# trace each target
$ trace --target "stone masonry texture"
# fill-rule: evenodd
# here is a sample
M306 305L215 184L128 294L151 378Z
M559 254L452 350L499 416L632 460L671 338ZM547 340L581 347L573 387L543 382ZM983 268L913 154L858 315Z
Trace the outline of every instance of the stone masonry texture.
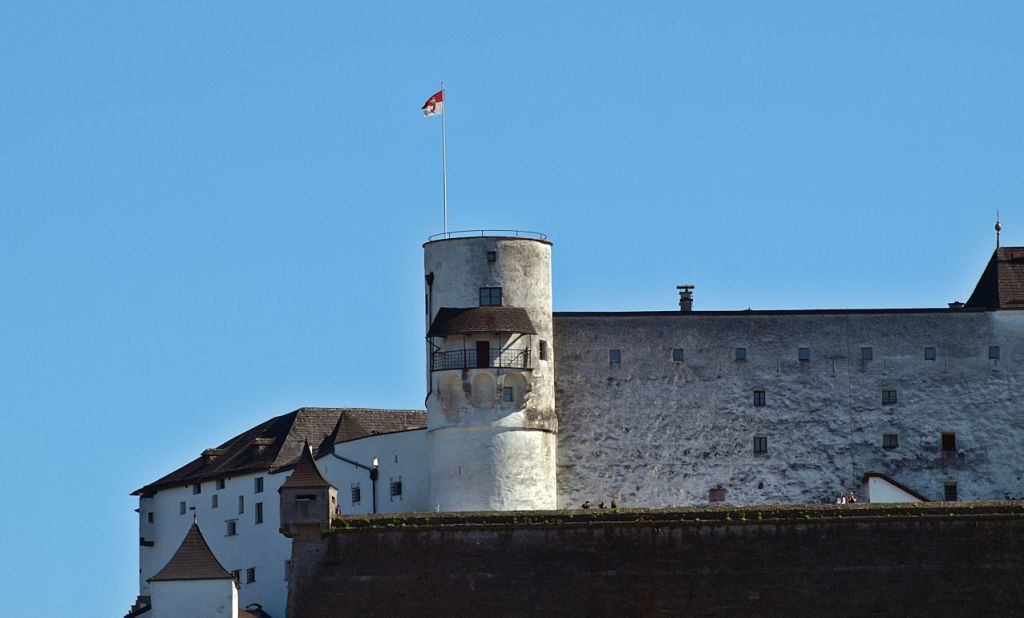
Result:
M710 489L723 488L727 504L830 502L841 489L856 489L864 473L878 470L932 500L943 500L945 482L955 482L962 501L1024 498L1024 398L1024 311L936 311L813 312L776 314L555 314L556 404L559 428L557 458L558 506L566 509L615 497L620 506L655 508L708 503ZM943 432L956 433L957 451L943 454L940 440ZM892 450L881 447L885 433L897 433L900 445ZM767 453L753 453L753 436L767 438ZM754 406L754 390L765 392L765 406ZM896 403L883 403L883 390L895 390ZM673 362L672 348L684 349L684 362ZM1000 346L1000 359L989 359L989 346ZM935 347L936 360L925 360L925 347ZM798 360L800 347L809 348L809 361ZM609 362L611 349L620 350L620 363ZM746 360L735 360L738 346L746 349ZM871 360L862 359L864 347L871 347Z
M832 505L619 511L538 512L385 516L335 522L337 532L328 535L310 534L295 540L288 615L292 617L413 615L592 616L617 615L756 616L882 615L886 616L1019 615L1024 604L1024 502L905 505Z

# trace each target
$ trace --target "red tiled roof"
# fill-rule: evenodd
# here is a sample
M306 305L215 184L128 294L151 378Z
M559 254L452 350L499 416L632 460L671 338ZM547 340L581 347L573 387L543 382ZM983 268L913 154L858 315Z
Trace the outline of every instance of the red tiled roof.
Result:
M980 278L973 293L965 305L970 308L1005 309L1024 309L1024 247L1004 247L995 251Z
M176 552L162 569L148 581L203 580L233 579L232 575L221 565L206 542L197 524L193 523Z

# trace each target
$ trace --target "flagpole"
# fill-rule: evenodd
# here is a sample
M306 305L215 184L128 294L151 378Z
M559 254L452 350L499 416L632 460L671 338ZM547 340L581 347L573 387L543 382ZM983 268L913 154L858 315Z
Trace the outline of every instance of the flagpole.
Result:
M448 227L447 190L446 167L446 99L444 82L441 82L442 106L442 165L443 187L444 226L445 239L449 238Z

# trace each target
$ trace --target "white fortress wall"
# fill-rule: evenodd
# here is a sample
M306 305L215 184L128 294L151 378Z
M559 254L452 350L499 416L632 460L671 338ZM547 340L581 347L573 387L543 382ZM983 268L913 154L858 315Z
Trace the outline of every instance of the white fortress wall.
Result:
M140 547L140 594L151 595L151 584L146 581L162 568L178 548L193 520L193 512L188 508L194 506L198 523L209 546L225 569L240 572L239 602L241 607L258 602L273 616L284 615L287 592L285 565L291 553L291 541L279 533L279 495L277 491L291 471L278 474L256 473L225 478L224 489L216 490L216 481L203 482L201 493L195 494L191 485L160 490L149 498L140 498L140 536L153 542L153 547ZM245 571L255 567L256 582L247 583ZM256 523L257 503L263 504L263 522ZM259 476L263 478L263 492L256 492L256 480ZM228 521L235 522L235 535L228 535ZM212 507L212 495L217 495L217 508ZM180 502L186 503L185 514L180 513ZM153 524L148 522L148 512L153 512ZM240 513L239 497L243 499Z
M230 580L179 580L154 582L153 588L151 618L238 618L238 600L237 591Z
M945 482L956 482L959 499L999 499L1024 496L1024 459L1018 455L1024 440L1024 311L983 312L943 310L924 312L790 312L773 315L762 313L563 314L555 313L556 394L558 403L558 507L617 497L621 506L652 507L708 503L710 488L725 488L727 503L828 502L842 488L853 489L867 470L881 471L932 500L943 500ZM942 454L942 432L956 433L956 453ZM882 448L884 433L898 433L898 448ZM767 453L753 453L754 436L767 437ZM883 389L896 390L896 403L883 404ZM754 406L754 390L765 390L765 407ZM672 348L684 349L684 362L672 361ZM609 349L621 350L620 364L609 361ZM810 360L798 361L798 348L809 347ZM1000 360L988 359L991 345L1000 346ZM936 360L925 360L925 347L936 347ZM746 347L746 361L736 361L735 348ZM871 347L872 360L862 360L862 347Z
M335 454L371 469L374 459L378 459L377 504L377 513L416 512L430 511L434 509L429 503L429 474L427 453L426 430L420 429L372 436L335 444ZM326 479L338 489L338 504L343 515L373 513L373 486L369 470L329 455L317 459L317 464ZM402 489L398 495L391 495L391 481L399 481ZM352 500L358 496L358 503Z

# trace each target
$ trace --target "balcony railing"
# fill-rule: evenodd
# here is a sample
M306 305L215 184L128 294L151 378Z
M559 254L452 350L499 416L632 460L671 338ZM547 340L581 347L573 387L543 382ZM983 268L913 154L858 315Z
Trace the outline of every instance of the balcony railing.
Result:
M489 368L507 368L530 369L530 352L528 348L520 349L490 350L486 362L478 363L477 351L473 349L432 352L431 365L431 371L454 369Z
M445 239L487 236L529 238L543 240L547 239L546 234L540 232L509 229L480 229L478 230L461 230L435 234L428 237L428 242Z

